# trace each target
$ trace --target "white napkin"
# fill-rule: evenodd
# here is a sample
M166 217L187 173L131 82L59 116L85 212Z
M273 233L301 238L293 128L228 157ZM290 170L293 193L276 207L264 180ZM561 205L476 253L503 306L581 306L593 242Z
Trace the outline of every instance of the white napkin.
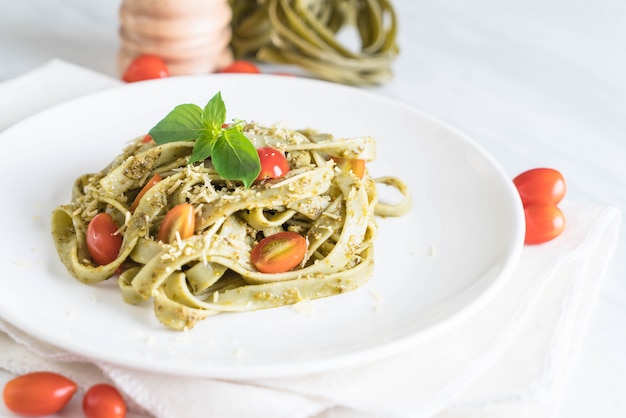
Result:
M169 376L129 369L83 358L51 346L25 334L0 318L0 368L16 374L45 369L63 373L75 379L83 390L95 382L107 380L116 385L125 396L132 411L161 418L214 416L225 418L270 417L274 418L427 417L441 418L544 417L554 415L569 372L576 360L600 288L614 252L621 215L617 208L566 201L561 205L569 224L561 237L542 245L525 247L515 272L499 294L475 315L457 327L408 351L364 365L313 375L244 382ZM0 85L0 114L4 115L0 129L54 103L116 85L118 81L64 62L56 60L33 72Z

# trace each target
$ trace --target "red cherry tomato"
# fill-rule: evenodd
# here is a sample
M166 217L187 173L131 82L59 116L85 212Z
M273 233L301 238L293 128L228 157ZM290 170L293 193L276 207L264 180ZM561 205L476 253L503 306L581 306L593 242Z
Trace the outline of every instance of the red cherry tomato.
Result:
M150 134L146 134L142 140L142 143L149 143L153 142L153 139Z
M248 73L257 74L261 73L260 69L254 64L248 61L242 60L238 60L240 61L235 61L228 66L220 70L219 72L224 73Z
M43 416L53 414L61 410L69 401L77 390L77 384L71 380L61 375L51 372L34 372L19 376L7 382L4 388L3 396L6 407L14 413L27 416Z
M99 265L105 265L110 263L116 259L122 244L123 239L122 235L117 232L119 228L109 213L100 213L93 218L89 223L87 229L86 240L88 251L94 261Z
M563 175L557 170L550 168L536 168L524 172L515 177L513 181L520 195L523 205L527 206L535 204L551 204L555 205L563 199L566 191L566 186Z
M190 237L193 235L195 227L195 215L193 205L186 203L175 205L171 210L169 210L161 224L158 235L158 240L167 243L175 242L177 238L177 233L182 240Z
M345 170L351 170L359 179L363 179L365 172L365 160L361 159L353 159L343 158L334 156L330 156L336 163L340 170L344 171Z
M169 71L165 62L160 57L153 55L146 54L137 56L129 65L126 69L121 79L126 82L132 82L169 77Z
M278 178L284 176L289 170L289 166L285 156L282 152L270 147L263 147L256 150L258 151L261 166L261 170L256 180L257 181L274 178Z
M525 207L524 211L525 215L526 227L525 244L529 245L540 244L552 240L562 233L566 224L564 215L560 209L555 205L549 204L536 204Z
M101 383L93 386L85 393L82 404L84 413L87 418L122 418L126 416L126 405L124 399L116 388L108 384Z
M145 194L151 188L157 183L162 180L162 177L157 173L145 184L134 200L131 206L130 211L134 211Z
M297 266L303 259L306 253L307 245L306 239L301 235L297 233L289 231L283 231L264 238L253 248L251 255L251 262L260 272L267 273L280 273L288 271Z

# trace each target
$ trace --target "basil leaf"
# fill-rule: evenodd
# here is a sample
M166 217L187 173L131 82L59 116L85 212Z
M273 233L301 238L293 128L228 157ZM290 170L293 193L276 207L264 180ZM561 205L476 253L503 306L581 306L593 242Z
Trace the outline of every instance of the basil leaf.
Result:
M196 141L193 148L192 154L189 161L189 164L194 164L192 163L203 161L211 156L211 152L214 142L214 137L211 135L202 134Z
M220 135L216 138L211 151L213 164L216 170L221 177L231 180L239 180L243 182L245 187L248 189L257 177L260 171L260 162L258 154L254 146L248 138L238 128L230 128L222 131Z
M163 119L148 132L157 144L162 144L170 142L195 140L199 138L204 128L202 120L202 109L198 106L194 104L183 104L176 107Z
M222 128L222 126L226 119L226 110L225 105L221 96L221 92L218 92L212 97L203 110L202 117L205 129L211 130L216 136Z
M194 104L184 104L177 106L163 119L148 132L157 144L180 141L195 141L192 154L189 160L190 164L203 161L210 157L218 173L225 179L242 181L248 189L259 174L261 168L258 154L254 146L241 131L242 120L228 127L223 127L226 119L226 108L221 96L221 92L217 92L206 105L203 109Z

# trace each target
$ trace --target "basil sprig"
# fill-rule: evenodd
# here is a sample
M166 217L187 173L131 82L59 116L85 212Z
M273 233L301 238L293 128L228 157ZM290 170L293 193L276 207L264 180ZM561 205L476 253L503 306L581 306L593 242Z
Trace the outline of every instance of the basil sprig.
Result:
M258 154L254 146L243 133L241 125L237 124L224 125L226 117L226 108L221 96L221 92L217 92L210 100L203 109L194 104L183 104L176 107L149 131L153 140L158 144L180 141L195 141L192 154L189 160L190 164L211 158L213 164L218 174L225 179L242 181L247 189L257 177L261 168Z

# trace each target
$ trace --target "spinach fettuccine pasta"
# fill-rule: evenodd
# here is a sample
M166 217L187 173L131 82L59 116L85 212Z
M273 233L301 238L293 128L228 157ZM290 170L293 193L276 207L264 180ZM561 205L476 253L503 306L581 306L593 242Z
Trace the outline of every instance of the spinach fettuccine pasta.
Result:
M231 46L235 57L242 59L252 58L271 63L296 65L323 79L353 85L374 85L384 83L392 77L391 65L399 52L397 41L397 18L392 2L388 0L230 0L233 13ZM358 38L354 43L352 38Z
M157 319L166 326L176 329L190 329L200 320L219 313L250 311L293 304L303 300L327 297L356 289L371 277L374 266L374 242L377 231L376 216L400 216L408 211L411 200L405 184L396 177L371 178L365 163L375 158L375 141L372 137L338 138L311 130L292 130L280 124L269 126L244 122L222 125L217 119L211 139L215 144L209 158L198 158L199 139L164 141L157 125L150 135L132 140L108 166L98 172L81 175L73 185L71 202L57 207L52 214L52 233L60 259L75 278L89 285L109 279L117 280L124 301L135 305L151 299ZM259 158L254 180L249 182L224 173L224 156L217 151L221 140L231 138L235 133L258 151ZM403 197L398 204L386 204L378 201L377 186L381 183L395 187ZM265 166L267 150L272 150L270 160L280 162L267 171Z

